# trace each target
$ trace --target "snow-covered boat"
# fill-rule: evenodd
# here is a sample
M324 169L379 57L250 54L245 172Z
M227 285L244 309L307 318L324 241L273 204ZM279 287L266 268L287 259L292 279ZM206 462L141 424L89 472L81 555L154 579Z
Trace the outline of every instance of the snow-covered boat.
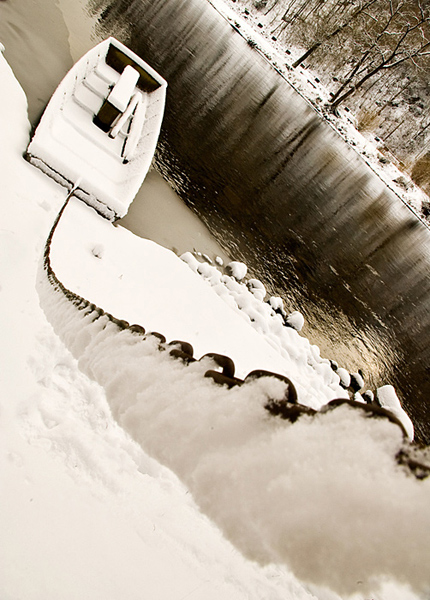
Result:
M75 188L75 195L93 207L105 217L111 220L124 216L148 171L154 154L163 117L167 83L153 68L114 38L110 37L93 48L80 59L62 80L46 108L27 150L26 158L58 182L70 189Z

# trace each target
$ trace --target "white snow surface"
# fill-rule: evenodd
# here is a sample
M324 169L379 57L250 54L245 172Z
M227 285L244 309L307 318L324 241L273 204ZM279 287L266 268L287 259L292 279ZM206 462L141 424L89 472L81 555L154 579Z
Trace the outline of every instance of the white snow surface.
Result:
M416 600L429 590L430 478L419 482L396 463L394 456L404 443L400 429L386 420L371 420L346 407L290 424L270 416L264 408L268 396L282 396L282 383L264 379L228 391L202 376L209 362L199 361L187 367L156 349L152 341L118 329L104 317L86 316L49 283L40 268L45 239L64 200L64 190L22 159L29 132L24 94L0 54L1 203L2 207L0 277L1 319L0 474L0 597L7 599L176 599L306 599L337 600L351 593L357 599ZM175 256L110 225L75 203L69 207L94 226L90 232L76 229L76 217L69 212L55 241L69 239L68 251L57 251L57 277L77 276L73 255L83 256L80 278L105 275L84 292L101 295L87 299L115 312L121 320L135 303L117 295L119 281L129 278L128 264L119 264L124 248L142 248L148 259L129 294L141 294L157 281L176 281L177 286L154 300L151 319L163 334L175 321L163 307L178 304L186 286L190 312L195 316L206 303L201 301L202 283L217 301L227 296L235 328L222 331L227 338L234 336L239 318L289 374L292 368L301 397L320 404L338 391L317 349L294 331L282 328L297 337L285 341L269 329L262 333L263 319L250 321L251 302L240 312L237 301L248 302L244 287L226 295L232 278L213 284L214 273L197 275ZM142 326L148 327L146 305L142 306ZM213 328L201 335L212 340ZM152 261L152 272L143 271Z

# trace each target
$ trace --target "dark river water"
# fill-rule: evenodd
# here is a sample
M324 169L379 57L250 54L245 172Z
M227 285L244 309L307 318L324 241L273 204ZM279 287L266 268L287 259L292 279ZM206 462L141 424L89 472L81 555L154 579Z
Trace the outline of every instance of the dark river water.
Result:
M6 55L28 95L31 90L31 118L35 120L58 82L73 62L94 43L112 33L153 65L169 83L164 123L156 158L157 168L188 206L202 219L227 254L247 262L251 272L265 282L271 293L282 296L288 308L301 310L307 319L304 334L321 347L321 355L332 358L351 371L362 367L368 388L391 382L416 425L417 438L430 442L430 382L427 354L430 332L430 232L364 163L265 60L204 0L67 0L35 2L23 0L18 7L10 0L0 3L0 38L7 47ZM132 230L137 217L124 224ZM166 218L166 229L173 227ZM32 27L36 19L41 28Z

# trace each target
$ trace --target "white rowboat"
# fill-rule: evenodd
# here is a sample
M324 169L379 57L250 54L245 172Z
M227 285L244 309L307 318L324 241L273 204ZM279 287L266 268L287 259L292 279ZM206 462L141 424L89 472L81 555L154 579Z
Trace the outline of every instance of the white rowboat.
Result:
M74 194L111 221L125 215L150 167L156 148L164 111L167 83L155 70L115 38L110 37L85 54L66 75L53 95L43 114L35 133L27 149L26 158L58 182L70 189L76 188Z

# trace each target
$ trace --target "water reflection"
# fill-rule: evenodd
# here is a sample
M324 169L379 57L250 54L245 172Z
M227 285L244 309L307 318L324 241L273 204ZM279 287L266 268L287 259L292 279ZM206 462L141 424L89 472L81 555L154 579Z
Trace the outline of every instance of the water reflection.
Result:
M55 0L45 0L41 2L34 2L27 0L20 0L20 2L0 2L0 38L5 46L4 54L26 94L31 100L29 104L29 118L32 123L38 120L47 102L61 80L73 63L68 43L68 31L62 14Z
M221 258L226 265L231 259L210 234L201 220L182 203L172 189L156 171L152 170L148 174L142 187L132 204L126 216L120 220L119 224L141 237L150 239L167 248L171 249L179 255L185 252L195 250L205 254L213 260L217 257Z
M430 391L425 351L428 346L430 326L429 300L430 296L429 264L430 232L382 182L313 110L208 4L193 0L89 0L89 6L99 18L99 31L123 36L133 49L157 68L170 84L163 133L157 158L158 167L231 251L249 263L256 274L308 316L308 335L323 347L323 353L352 368L361 366L373 383L394 383L410 411L420 420L419 431L429 433L427 397Z

